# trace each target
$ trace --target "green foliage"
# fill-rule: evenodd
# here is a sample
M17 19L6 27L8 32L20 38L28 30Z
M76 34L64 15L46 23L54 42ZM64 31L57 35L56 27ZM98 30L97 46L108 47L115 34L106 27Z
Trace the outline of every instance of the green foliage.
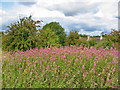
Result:
M85 35L79 34L80 37L87 37L89 35L87 35L83 34Z
M78 45L81 45L82 43L83 47L88 46L89 46L89 42L85 39L78 39Z
M106 38L101 41L97 43L98 44L94 46L98 48L102 46L105 48L108 46L109 48L113 47L114 48L118 48L119 39L120 33L120 31L119 31L112 29L112 32L105 37Z
M106 48L108 45L109 48L113 47L114 48L118 48L118 42L112 42L111 40L107 41L109 40L103 40L99 42L95 45L96 48L100 48L101 47Z
M93 38L88 41L88 42L90 46L95 46L97 43L95 38Z
M70 33L66 39L65 41L65 45L73 45L77 44L79 37L78 31L72 31L74 32L70 32Z
M120 36L120 31L119 31L112 29L112 31L106 38L106 40L111 41L115 43L115 42L119 42L120 38L119 40Z
M84 48L86 46L91 46L89 47L96 45L94 44L98 44L97 43L95 38L93 38L88 41L87 42L87 37L86 39L87 35L82 35L80 34L79 36L78 31L72 31L74 32L70 32L70 33L66 39L65 41L65 45L69 45L67 46L73 45L77 45L75 44L79 45L83 44ZM81 38L80 39L80 37L81 37Z
M24 17L22 18L18 21L14 23L7 27L10 29L8 30L4 33L2 31L1 37L2 35L2 49L7 51L8 50L16 50L14 51L21 50L29 50L31 48L39 47L54 46L58 46L58 47L62 46L79 45L83 44L83 46L90 46L88 47L94 46L98 48L99 47L104 46L102 47L106 48L106 46L113 47L113 43L114 45L114 47L117 48L119 41L120 31L117 31L113 29L111 33L108 35L103 32L101 34L104 38L104 39L100 41L98 40L99 36L93 36L88 42L87 39L87 35L78 34L78 31L74 31L70 32L70 33L66 38L66 33L64 32L64 28L57 22L52 22L48 24L47 24L41 29L37 30L37 27L40 27L40 22L42 21L34 21L31 16L27 17ZM36 25L37 23L38 25Z
M57 22L52 22L50 23L45 25L42 29L44 30L48 29L52 29L53 33L54 31L57 36L58 34L60 44L64 45L63 44L66 37L66 33L64 32L64 28L62 28L62 26Z
M36 27L41 27L38 25L39 26L35 25L41 22L40 21L36 21L32 20L32 18L30 15L29 17L25 17L21 19L15 23L10 25L10 26L7 27L10 29L5 32L7 34L3 35L3 43L2 41L3 46L3 50L16 50L20 49L21 51L21 49L26 50L30 48L30 47L35 48L35 41L34 39L36 35L37 30Z
M44 47L49 45L50 46L59 46L60 45L59 42L59 38L55 33L55 31L54 33L52 29L48 29L48 28L45 30L38 30L41 32L37 34L39 35L37 36L38 40L38 47Z

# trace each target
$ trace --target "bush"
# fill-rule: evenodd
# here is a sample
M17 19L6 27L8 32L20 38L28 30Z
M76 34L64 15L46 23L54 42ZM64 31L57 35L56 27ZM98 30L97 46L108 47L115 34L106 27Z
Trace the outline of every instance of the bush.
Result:
M95 38L93 38L88 41L90 47L93 46L95 46L97 43Z
M8 25L9 30L7 30L3 36L3 40L2 42L3 48L2 46L3 50L14 50L18 51L16 50L21 50L23 49L24 51L30 49L30 47L35 48L36 44L36 42L35 38L37 30L36 28L41 26L35 24L41 23L39 22L41 21L36 21L32 20L32 18L30 15L29 17L25 17L21 19L15 23L10 25L9 27Z

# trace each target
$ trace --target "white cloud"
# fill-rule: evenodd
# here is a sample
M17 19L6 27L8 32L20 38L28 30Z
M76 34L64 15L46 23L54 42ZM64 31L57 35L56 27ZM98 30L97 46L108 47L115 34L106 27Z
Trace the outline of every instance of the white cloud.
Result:
M6 15L6 11L0 9L0 14L4 15L5 13Z
M19 16L29 16L31 13L33 17L37 19L43 19L43 22L45 19L45 23L47 23L51 21L59 21L60 23L65 29L66 30L78 29L79 31L82 29L84 29L84 31L80 31L86 33L89 31L85 30L89 28L94 29L93 32L89 32L92 34L100 33L102 31L100 30L107 31L105 30L111 31L111 28L113 28L117 29L118 25L118 21L117 18L115 18L118 14L118 0L83 0L85 1L79 0L42 0L31 0L35 2L35 3L28 7L28 5L22 4L16 4L13 9L8 11L8 12L1 10L0 9L0 14L1 12L5 15L3 17L2 15L3 22L4 24L8 22L8 21L15 20L17 19L18 21ZM19 2L17 1L21 2L23 1L17 0L15 1ZM1 20L1 15L0 18ZM2 0L4 1L6 0ZM25 0L27 1L29 0ZM25 2L24 0L23 2ZM73 24L73 28L72 26ZM95 28L96 26L96 30ZM98 29L99 27L99 31ZM95 30L97 31L94 31Z
M88 32L83 29L82 29L77 33L81 34L92 35L90 36L99 35L100 37L100 33L103 31L97 31L97 30L92 32Z

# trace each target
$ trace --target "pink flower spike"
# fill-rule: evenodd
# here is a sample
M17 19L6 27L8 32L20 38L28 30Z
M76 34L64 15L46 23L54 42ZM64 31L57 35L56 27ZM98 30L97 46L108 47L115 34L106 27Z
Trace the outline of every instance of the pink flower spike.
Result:
M67 57L63 56L64 59Z
M67 61L67 59L64 60Z
M21 54L24 54L24 52L21 52Z
M68 76L67 72L65 75L66 76Z
M57 68L54 69L57 70Z
M44 72L44 71L45 70L41 71Z
M104 79L101 80L104 81Z
M69 59L68 62L70 62Z
M96 64L93 65L96 66Z
M33 63L28 63L31 65Z
M111 62L108 63L111 64Z
M115 86L111 85L111 89L112 88Z
M114 44L111 45L114 47Z
M78 72L80 72L79 70Z
M82 69L85 70L84 66Z
M46 69L49 69L49 65L48 65Z

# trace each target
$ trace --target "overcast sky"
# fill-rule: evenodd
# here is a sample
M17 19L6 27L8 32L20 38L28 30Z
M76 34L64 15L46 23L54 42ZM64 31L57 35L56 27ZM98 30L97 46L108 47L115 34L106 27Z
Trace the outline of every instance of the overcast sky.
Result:
M10 25L10 23L14 23L17 20L19 20L19 17L29 16L31 14L33 18L34 19L43 21L42 26L46 24L54 21L59 22L62 27L64 28L67 33L69 33L69 31L75 30L79 31L79 33L83 34L96 35L100 35L101 32L109 33L111 30L111 28L118 30L118 1L120 0L30 0L1 0L0 5L0 24L1 30L5 30L6 29L5 25Z

